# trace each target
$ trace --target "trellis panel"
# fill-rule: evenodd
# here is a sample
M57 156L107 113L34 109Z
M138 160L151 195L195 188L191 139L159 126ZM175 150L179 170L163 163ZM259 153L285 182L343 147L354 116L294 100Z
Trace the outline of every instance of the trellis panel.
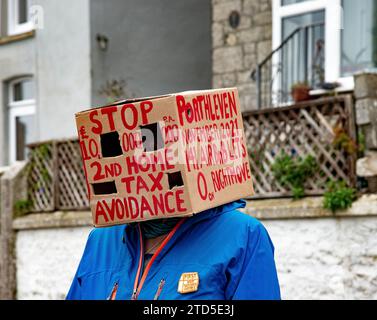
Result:
M30 150L29 157L28 186L28 197L32 204L32 212L39 212L59 210L80 210L89 208L86 186L86 182L82 162L79 143L77 139L70 139L68 140L62 140L50 141L29 145Z
M333 145L334 134L333 129L335 125L340 126L352 139L356 139L352 99L349 95L329 98L319 99L286 107L244 113L244 125L253 176L256 198L291 196L291 192L277 182L270 168L281 151L298 156L312 155L316 158L319 168L315 175L309 179L305 187L305 194L310 195L321 195L325 190L326 183L329 179L344 180L353 187L356 181L355 166L356 156L337 149ZM30 145L28 181L28 197L32 204L32 212L38 212L60 210L80 210L88 208L88 202L86 184L78 139L68 140L51 141Z
M81 157L80 148L78 140L68 140L64 142L59 142L57 145L57 160L58 164L57 177L57 187L56 191L57 197L57 207L62 210L76 210L88 208L89 204L88 202L86 181Z
M27 181L28 199L31 203L31 212L52 211L55 209L55 188L54 162L55 142L47 142L43 144L30 145L31 152L29 154L28 172Z
M345 180L350 186L354 186L356 182L355 164L356 156L336 148L333 144L335 126L343 129L351 139L356 140L355 133L356 132L354 118L352 98L350 95L318 99L286 107L253 111L244 114L244 125L255 189L255 198L291 196L291 192L276 181L272 171L272 166L277 156L283 151L290 155L304 157L308 155L315 157L320 169L306 182L305 191L306 195L321 195L325 192L326 183L329 179L338 180Z

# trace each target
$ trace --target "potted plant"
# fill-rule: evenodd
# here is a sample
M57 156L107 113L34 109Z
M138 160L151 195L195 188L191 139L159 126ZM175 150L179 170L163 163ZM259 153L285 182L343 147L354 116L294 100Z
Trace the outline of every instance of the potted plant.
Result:
M294 83L291 88L291 93L292 97L295 102L305 101L310 99L310 95L309 93L311 89L307 82L296 82L298 83Z

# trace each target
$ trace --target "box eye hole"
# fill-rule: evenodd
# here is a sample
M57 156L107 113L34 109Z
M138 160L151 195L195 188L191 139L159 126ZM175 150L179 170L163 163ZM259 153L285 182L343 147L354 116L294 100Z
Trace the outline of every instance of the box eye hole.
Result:
M168 177L169 189L173 189L175 187L179 187L184 185L181 173L180 171L177 172L167 173Z
M103 157L115 157L123 154L121 146L118 132L114 131L114 132L105 133L100 135L101 146L102 154Z
M153 123L141 126L140 127L141 133L143 146L144 148L144 152L151 152L159 150L164 148L164 143L161 130L159 123Z
M116 194L117 192L115 181L111 181L109 182L97 183L93 183L92 185L93 191L95 195L99 195Z

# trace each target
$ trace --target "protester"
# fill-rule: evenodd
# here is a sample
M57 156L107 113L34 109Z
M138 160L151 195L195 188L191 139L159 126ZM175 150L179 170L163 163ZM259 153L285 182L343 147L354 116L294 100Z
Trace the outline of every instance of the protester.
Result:
M192 91L151 98L128 100L99 108L86 110L75 114L94 225L95 229L91 233L67 299L227 299L280 299L280 290L274 260L274 248L267 232L260 222L237 210L246 206L244 201L239 199L253 195L252 180L237 88L226 88L212 90ZM138 137L138 149L131 150L123 144L125 137Z
M280 290L274 260L274 247L265 228L259 221L237 210L245 206L245 201L239 200L198 214L188 218L174 218L162 220L154 220L138 223L95 229L91 232L81 261L66 299L209 299L280 299ZM188 273L188 279L179 289L180 278Z

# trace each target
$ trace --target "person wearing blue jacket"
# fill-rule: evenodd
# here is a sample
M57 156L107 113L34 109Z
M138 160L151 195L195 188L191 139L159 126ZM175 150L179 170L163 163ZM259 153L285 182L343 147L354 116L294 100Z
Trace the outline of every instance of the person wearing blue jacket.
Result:
M280 289L274 259L274 247L264 226L256 219L236 210L245 207L245 200L239 200L197 214L187 218L174 218L93 229L90 234L81 261L66 298L73 300L83 299L88 300L102 299L117 300L131 299L152 300L163 299L250 300L254 299L263 300L280 299Z

